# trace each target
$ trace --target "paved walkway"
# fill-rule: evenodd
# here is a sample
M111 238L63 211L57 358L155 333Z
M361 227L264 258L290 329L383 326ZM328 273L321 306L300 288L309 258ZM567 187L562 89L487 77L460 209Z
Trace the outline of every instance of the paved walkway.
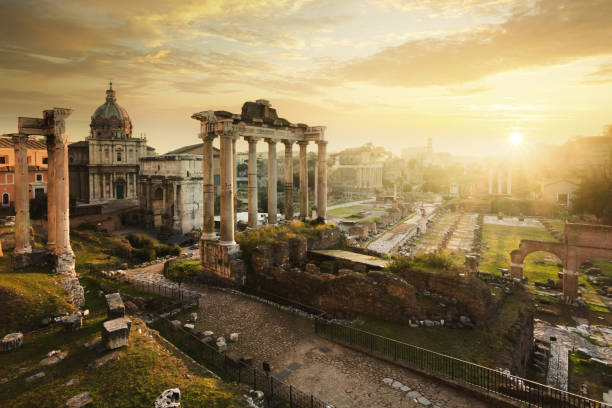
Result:
M315 334L311 320L288 313L248 297L201 286L189 286L189 290L200 293L197 330L210 330L227 338L233 332L240 333L238 342L229 344L229 350L241 356L248 355L254 357L254 364L260 366L265 361L271 365L273 374L284 377L284 381L306 392L311 393L339 408L348 407L388 408L397 407L457 407L483 408L490 406L457 390L418 375L408 370L336 344ZM171 287L174 283L166 281L160 274L144 272L131 272L128 276L133 280L148 281Z

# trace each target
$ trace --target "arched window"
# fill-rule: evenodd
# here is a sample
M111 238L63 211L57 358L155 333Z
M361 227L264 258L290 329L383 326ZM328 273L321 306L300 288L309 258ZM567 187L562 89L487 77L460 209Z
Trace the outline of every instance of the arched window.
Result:
M187 177L190 177L190 173L191 172L187 171Z
M116 155L116 160L117 162L121 162L122 160L122 152L121 150L117 150Z
M10 203L10 197L8 193L4 193L2 196L2 205L4 206L8 206Z

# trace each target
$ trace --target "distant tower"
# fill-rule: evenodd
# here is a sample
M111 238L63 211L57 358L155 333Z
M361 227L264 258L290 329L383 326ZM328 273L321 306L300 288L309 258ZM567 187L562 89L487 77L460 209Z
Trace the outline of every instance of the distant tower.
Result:
M433 145L432 138L430 137L428 138L427 149L427 154L430 155L433 153Z

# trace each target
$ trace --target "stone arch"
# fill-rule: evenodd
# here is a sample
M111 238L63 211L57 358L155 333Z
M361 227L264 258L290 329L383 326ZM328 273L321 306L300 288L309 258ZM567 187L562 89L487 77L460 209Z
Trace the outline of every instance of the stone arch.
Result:
M10 204L10 197L9 193L3 193L2 196L2 205L5 206L9 206Z

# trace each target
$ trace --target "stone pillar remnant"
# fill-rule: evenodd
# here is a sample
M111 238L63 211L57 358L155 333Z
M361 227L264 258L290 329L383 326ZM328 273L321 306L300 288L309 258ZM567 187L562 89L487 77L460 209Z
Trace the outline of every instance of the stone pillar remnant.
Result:
M257 141L260 139L254 138L247 138L248 144L248 218L248 226L252 228L256 227L258 223L257 217L258 215L258 197L257 174Z
M225 245L234 245L234 208L233 173L234 163L233 165L232 144L233 135L225 133L221 136L220 153L220 168L221 198L220 202L221 212L220 217L221 221L220 228L220 244Z
M13 135L13 140L15 155L15 168L14 173L15 195L14 203L15 207L15 245L14 254L19 255L31 253L32 249L30 241L29 197L28 165L27 158L27 144L28 136L20 134Z
M215 239L214 208L214 201L215 197L214 190L213 159L213 142L214 138L201 132L200 136L203 141L203 227L201 239L208 240Z
M292 150L293 142L286 140L282 142L285 144L285 170L284 168L285 174L285 219L290 221L293 217L293 155Z
M327 160L326 147L328 142L324 140L317 140L318 152L318 176L316 188L317 188L317 217L319 218L326 219L327 199Z
M308 141L299 141L298 144L300 148L299 159L299 166L300 188L300 218L303 220L307 218L308 214L308 168L307 151Z
M47 141L47 222L47 242L46 247L49 252L54 252L56 245L56 221L57 213L56 206L56 190L55 153L53 136L48 136Z
M268 146L268 224L277 224L277 168L276 145L276 140L270 139L266 139Z

